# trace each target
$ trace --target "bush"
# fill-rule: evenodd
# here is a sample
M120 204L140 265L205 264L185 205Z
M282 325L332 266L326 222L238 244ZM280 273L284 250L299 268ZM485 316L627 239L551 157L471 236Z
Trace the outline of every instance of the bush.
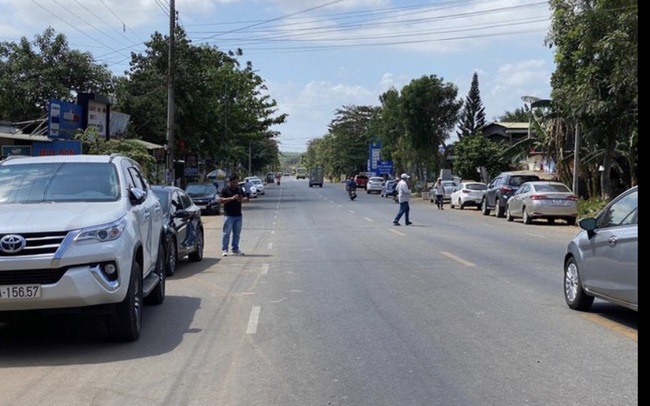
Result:
M579 219L583 218L594 217L599 211L605 207L608 202L600 197L596 197L598 198L579 199L577 203L578 213L578 217Z

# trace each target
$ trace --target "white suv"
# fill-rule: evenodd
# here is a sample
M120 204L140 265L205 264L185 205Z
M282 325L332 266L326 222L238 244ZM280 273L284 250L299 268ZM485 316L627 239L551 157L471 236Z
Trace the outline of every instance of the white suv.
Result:
M139 339L143 303L161 304L165 297L163 218L160 204L136 161L124 156L114 155L79 155L36 157L10 157L0 163L0 320L6 321L21 317L33 311L44 313L64 311L95 312L106 315L109 334L114 340L131 341Z

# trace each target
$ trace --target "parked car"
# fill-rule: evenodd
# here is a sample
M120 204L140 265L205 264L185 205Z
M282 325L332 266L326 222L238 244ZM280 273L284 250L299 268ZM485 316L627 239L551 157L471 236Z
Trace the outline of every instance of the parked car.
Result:
M370 177L366 185L366 192L367 194L374 193L381 194L383 183L384 185L384 179L381 177Z
M185 191L191 198L194 203L205 213L209 213L219 215L221 214L218 191L214 184L210 183L190 183L186 186Z
M28 316L32 312L42 315L53 313L79 313L101 315L106 318L109 336L116 341L134 341L139 338L143 314L143 303L158 305L165 300L165 252L162 208L138 163L125 156L113 155L65 155L30 157L11 157L0 161L0 320L7 321Z
M368 176L360 174L356 175L355 174L354 181L358 187L356 188L361 188L365 189L369 179Z
M265 193L265 187L263 182L257 177L253 177L249 178L247 178L256 188L258 196L259 195L264 195Z
M189 260L196 262L203 260L204 240L204 232L200 209L185 191L175 186L153 185L152 189L161 203L164 220L166 264L165 268L166 276L173 276L176 271L177 261L187 256Z
M638 312L638 185L624 192L613 200L594 218L586 218L579 221L581 231L569 242L564 259L564 295L566 303L573 310L588 310L592 305L595 297L633 310Z
M247 199L253 198L257 198L258 196L257 188L250 182L242 181L237 184L244 190L245 195Z
M397 181L393 179L389 179L383 184L382 189L380 193L381 196L386 198L395 196L396 194L396 189Z
M537 175L531 174L522 174L514 172L503 172L496 177L489 183L485 192L481 203L481 207L483 215L489 215L491 210L495 210L496 217L505 217L506 208L506 204L509 198L518 190L519 186L525 182L534 181L539 181L540 179Z
M560 219L565 221L570 225L574 225L578 214L577 203L578 198L567 186L560 182L544 181L533 181L523 183L515 193L511 196L506 204L506 217L508 221L512 221L516 218L522 218L525 224L531 224L534 219L545 219L549 224L553 224L555 220Z
M450 196L450 207L453 208L457 207L461 210L468 206L480 207L483 197L484 192L487 188L486 183L471 181L466 182L461 182L452 192Z
M443 197L443 201L451 201L451 194L457 187L456 182L452 180L441 180L444 191ZM429 191L430 201L432 204L435 200L435 182L434 185L430 187Z

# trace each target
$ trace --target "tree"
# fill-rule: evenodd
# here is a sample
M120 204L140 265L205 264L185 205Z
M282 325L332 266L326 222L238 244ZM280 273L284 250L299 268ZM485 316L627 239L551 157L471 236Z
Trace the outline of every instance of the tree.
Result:
M402 89L400 99L400 115L403 121L405 132L404 136L406 144L413 154L413 163L419 168L420 178L424 177L424 167L434 166L434 170L445 167L446 152L439 153L439 147L445 148L445 141L450 138L450 133L458 121L458 114L463 102L456 100L458 90L455 84L445 82L434 74L413 80Z
M482 104L479 87L478 74L474 72L469 92L465 99L465 101L460 116L457 133L459 140L467 136L477 134L486 125L485 116L485 109Z
M611 171L617 169L615 162L617 146L629 150L622 155L631 157L635 153L636 143L627 141L636 139L638 132L638 0L550 0L550 6L554 16L546 43L555 47L556 70L551 79L553 103L558 113L574 126L579 126L585 144L603 150L600 159L592 161L583 174L598 173L597 169L601 164L605 170L600 178L601 196L608 200L612 196ZM632 179L627 179L627 187ZM631 164L632 169L637 165Z
M199 153L202 158L211 158L235 170L240 165L248 162L250 152L253 172L261 171L277 162L277 133L270 130L271 125L283 123L288 115L277 113L277 103L267 95L263 79L255 73L249 61L242 68L237 58L243 55L241 50L225 53L212 46L191 44L180 24L175 32L175 73L174 102L175 106L174 127L176 156L181 156L185 153ZM160 144L166 143L168 51L168 37L154 32L143 54L132 54L131 65L127 76L119 81L118 109L131 115L130 136L137 137ZM268 153L274 156L261 156Z
M498 119L499 122L529 122L529 112L522 108L517 108L512 112L505 111Z
M486 182L489 179L482 179L482 170L486 171L488 175L500 173L508 168L508 160L503 154L507 147L505 143L499 143L491 141L486 138L481 134L475 134L465 137L454 144L454 152L455 156L454 165L454 172L463 179L468 179Z
M336 110L336 115L329 125L329 132L333 138L333 147L337 151L338 157L335 168L345 174L350 175L367 170L367 161L369 144L373 141L374 135L370 133L369 128L370 123L379 111L377 107L365 106L356 106L350 105Z
M112 76L106 65L96 63L90 53L70 49L65 35L56 33L50 26L40 35L36 35L32 43L23 36L18 43L8 42L0 42L0 115L0 119L8 121L20 121L37 119L46 115L48 111L48 100L53 99L74 102L77 93L94 93L113 94L114 84Z

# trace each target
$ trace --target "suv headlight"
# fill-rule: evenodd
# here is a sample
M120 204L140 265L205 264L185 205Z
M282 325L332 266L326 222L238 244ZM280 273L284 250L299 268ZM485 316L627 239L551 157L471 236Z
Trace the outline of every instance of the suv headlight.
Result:
M75 240L80 241L94 240L101 242L111 241L119 238L122 234L126 226L126 219L122 218L112 223L86 228L81 230Z

